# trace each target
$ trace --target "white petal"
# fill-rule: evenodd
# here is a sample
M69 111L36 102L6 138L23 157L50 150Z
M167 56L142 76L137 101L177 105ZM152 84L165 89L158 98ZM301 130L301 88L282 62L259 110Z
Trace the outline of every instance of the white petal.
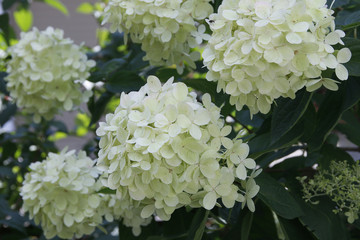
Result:
M209 110L203 109L199 109L195 114L195 118L194 123L200 126L208 124L210 120L210 115L208 111Z
M342 48L337 54L337 59L339 63L347 63L351 58L351 54L352 56L350 49L348 48Z
M152 75L147 78L147 84L149 88L152 92L156 92L160 91L161 87L161 83L159 79L155 76L152 76Z
M289 43L296 44L300 44L302 42L302 38L297 34L292 32L293 33L288 33L286 36L286 38Z
M205 209L210 210L214 207L216 203L217 197L215 192L208 192L205 196L203 200L203 205Z
M236 175L239 179L244 180L245 180L247 176L247 172L245 166L243 164L239 164L237 168L236 169Z
M200 129L197 125L193 124L192 124L190 128L190 135L195 139L199 140L201 138L202 134Z
M348 71L345 67L344 65L340 64L338 64L338 65L335 69L336 76L341 80L347 80L348 78Z
M147 218L151 216L154 212L155 210L155 206L153 205L148 205L144 207L141 212L141 217L143 218Z
M222 13L222 15L225 19L234 21L238 19L238 15L235 11L231 10L224 10Z

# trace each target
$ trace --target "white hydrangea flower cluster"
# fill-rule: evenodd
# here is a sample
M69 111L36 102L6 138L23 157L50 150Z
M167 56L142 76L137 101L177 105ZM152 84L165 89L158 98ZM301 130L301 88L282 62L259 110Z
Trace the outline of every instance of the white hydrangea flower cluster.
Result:
M149 76L145 85L138 92L122 93L119 104L114 113L106 114L106 122L101 122L96 134L101 137L99 144L100 149L97 166L108 175L105 185L111 189L115 189L120 202L141 210L140 216L145 219L151 217L154 213L163 220L169 220L174 210L182 206L201 207L212 210L219 197L227 208L233 207L236 201L242 202L248 206L251 211L255 210L254 204L251 199L258 193L259 187L253 179L260 171L254 171L256 165L255 161L248 157L249 149L248 145L237 138L233 140L227 137L233 129L229 126L225 126L220 114L220 109L211 102L210 95L206 94L202 97L203 105L196 100L196 93L190 92L184 83L173 83L173 78L169 79L163 86L157 77ZM234 183L236 176L242 184L244 192ZM248 175L248 170L253 170L252 175Z
M214 11L208 0L114 0L110 0L108 5L104 10L104 18L103 23L111 23L110 31L114 32L117 30L129 34L133 42L142 44L142 49L147 53L143 60L149 60L151 65L158 66L168 66L176 63L178 72L182 73L184 66L184 62L188 63L191 68L196 68L194 61L200 58L199 52L191 52L191 48L199 47L203 40L208 40L210 36L205 33L205 25L200 25L198 21L206 18Z
M145 218L141 218L141 208L136 206L135 202L129 198L124 199L123 201L119 201L116 195L110 194L104 195L104 200L101 206L101 210L104 215L105 219L110 222L114 220L121 220L124 225L132 228L132 233L136 236L140 235L141 231L141 226L145 226L151 223L151 217Z
M208 21L213 34L203 53L204 63L209 69L207 80L218 82L218 91L222 90L231 96L230 103L240 110L244 105L248 106L252 114L259 112L268 113L274 100L280 96L294 98L296 92L305 86L308 91L313 91L323 85L330 90L338 90L337 81L327 78L322 78L321 73L327 69L335 69L336 76L341 80L347 80L349 71L342 65L351 59L351 51L346 47L338 51L334 50L333 45L344 44L341 39L345 34L342 30L335 30L333 11L327 8L325 0L224 0L218 10L218 14L212 14Z
M100 181L95 181L100 172L94 166L94 161L87 157L85 152L81 151L77 155L74 150L67 152L66 148L58 154L49 153L47 159L41 162L32 163L30 166L31 171L25 175L25 179L20 194L23 199L23 209L30 214L30 219L34 218L36 224L41 223L46 238L51 238L57 235L62 238L71 240L74 236L78 238L85 234L90 234L94 231L95 227L101 224L104 211L98 209L102 202L102 196L96 192L101 188Z
M80 46L76 45L68 38L63 38L63 31L59 29L54 29L50 26L46 30L40 31L35 28L31 31L26 33L21 33L21 38L15 46L9 48L9 53L12 58L8 63L6 71L10 74L6 77L7 83L7 88L19 107L23 108L25 112L34 113L34 122L40 122L41 116L48 120L52 118L60 109L68 111L72 109L74 105L79 105L88 100L92 93L91 91L82 92L81 85L90 75L89 69L95 65L94 60L87 60L86 54L81 51Z

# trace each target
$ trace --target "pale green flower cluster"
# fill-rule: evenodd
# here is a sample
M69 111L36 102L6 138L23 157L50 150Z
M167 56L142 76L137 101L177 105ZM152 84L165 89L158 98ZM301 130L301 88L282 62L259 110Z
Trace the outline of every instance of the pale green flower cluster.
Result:
M106 122L101 122L96 134L101 137L99 144L100 150L97 164L101 170L108 174L107 182L103 184L112 189L116 189L117 196L120 202L139 211L141 217L145 219L155 214L162 220L169 220L174 210L182 206L203 207L210 210L215 206L217 199L221 198L223 204L228 208L234 207L235 201L243 202L243 208L246 204L251 211L256 210L252 198L260 191L253 178L258 175L260 171L254 171L256 164L254 160L248 157L250 147L237 138L233 140L227 137L233 129L229 126L225 126L220 114L220 109L211 102L210 95L206 94L202 97L203 105L196 100L196 93L188 91L188 87L183 83L173 83L173 78L169 79L163 86L157 77L149 76L146 83L138 92L122 93L119 104L114 113L106 114ZM242 185L243 190L234 184L235 178ZM252 174L248 175L248 170L252 170Z
M188 63L191 68L196 68L194 61L200 58L199 52L191 52L191 48L199 47L203 40L208 40L210 36L205 33L205 25L199 25L198 21L207 18L213 11L213 7L209 4L210 0L114 0L110 0L108 5L104 10L104 18L103 23L111 23L110 31L114 32L117 30L129 34L133 42L142 43L142 49L147 53L143 60L149 60L151 65L156 66L167 66L176 64L178 72L182 73L184 66L184 62Z
M63 37L63 31L59 29L54 29L50 26L46 30L40 31L35 28L31 31L26 33L21 33L21 40L14 46L9 48L9 53L12 57L7 66L7 72L10 74L6 77L7 83L7 87L11 96L16 100L16 104L28 113L34 113L34 121L40 122L42 116L49 121L59 110L64 110L68 111L72 109L74 105L78 105L88 100L92 93L90 91L82 92L81 85L90 75L89 69L95 65L94 60L87 60L87 56L81 50L79 46L74 44L72 40Z
M218 13L210 15L208 22L213 33L203 53L204 63L209 69L207 80L218 82L218 91L222 90L230 96L230 103L236 106L237 110L241 110L244 105L248 106L252 114L259 112L268 113L274 100L280 97L286 97L295 98L295 93L305 86L308 91L313 91L323 85L330 90L338 90L337 81L327 78L322 78L321 73L327 69L335 69L336 76L341 80L347 80L349 71L342 65L350 60L351 54L349 48L343 48L339 51L334 50L333 45L344 44L341 39L345 34L342 30L335 30L333 11L326 7L326 0L224 0L219 8Z
M349 223L353 223L359 217L360 207L360 165L357 163L350 165L345 161L341 162L332 161L329 170L320 169L316 175L311 179L307 181L307 177L306 176L298 178L303 186L304 199L314 204L320 203L318 201L314 201L314 198L321 196L327 195L336 203L337 207L334 211L335 213L344 212Z
M101 211L104 215L105 219L111 223L114 219L121 220L124 225L132 228L132 233L136 236L140 235L141 231L141 226L145 226L151 223L151 217L145 218L141 218L141 208L136 206L136 202L127 197L124 201L119 201L116 195L110 194L104 196L104 200L101 206Z
M51 238L56 235L65 239L72 239L74 236L78 238L85 234L91 234L97 226L103 222L102 216L106 213L98 207L103 205L101 195L96 192L101 188L100 182L96 180L100 172L94 167L94 161L87 157L85 152L81 151L77 155L74 150L67 152L65 148L60 154L49 153L47 159L41 162L35 162L30 165L30 172L26 174L20 194L23 199L23 207L24 211L29 212L31 220L33 218L36 224L41 223L46 238Z

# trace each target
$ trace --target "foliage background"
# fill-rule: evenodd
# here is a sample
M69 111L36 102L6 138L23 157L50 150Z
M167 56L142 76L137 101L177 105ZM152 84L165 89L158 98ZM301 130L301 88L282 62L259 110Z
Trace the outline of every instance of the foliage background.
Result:
M251 150L251 156L264 171L256 180L260 187L260 192L256 198L256 211L252 213L237 204L233 209L215 208L209 213L202 209L193 210L183 208L176 211L169 222L155 222L144 228L142 234L137 238L132 235L131 230L118 223L105 223L108 234L98 230L93 234L82 239L99 239L103 240L118 239L116 227L120 235L120 239L142 239L154 240L177 239L312 239L360 239L360 219L350 225L343 214L335 215L332 211L334 205L327 197L322 197L318 205L307 204L302 198L301 187L296 177L301 176L313 176L316 172L314 165L327 169L331 160L340 161L346 160L350 164L356 164L349 151L360 152L360 42L358 38L360 23L360 0L336 0L333 6L336 14L336 26L346 32L345 44L352 52L352 60L346 64L350 75L349 79L341 83L337 92L332 92L322 88L314 93L299 90L295 100L279 98L268 115L258 114L250 119L248 110L235 111L234 107L229 105L226 95L216 92L216 84L205 80L206 68L202 68L202 62L198 61L196 71L187 70L179 76L174 68L153 67L141 59L144 55L139 45L130 42L125 45L121 33L110 34L106 29L99 26L97 37L101 50L96 52L89 50L88 57L97 61L97 66L88 80L96 84L93 90L94 94L87 106L88 111L80 112L75 119L76 129L68 129L62 121L55 120L38 124L32 123L31 116L25 116L7 96L4 66L0 66L0 92L4 94L4 107L0 114L0 126L14 116L23 120L14 132L0 134L0 239L44 239L41 229L20 210L22 203L19 193L19 188L30 163L44 159L48 152L58 152L54 141L65 136L83 136L90 132L94 132L99 121L107 112L112 112L118 104L120 93L139 89L144 83L147 75L157 75L163 82L173 76L198 92L209 93L218 106L225 104L221 112L233 126L233 135L242 130ZM16 23L23 32L31 29L33 15L29 9L30 0L3 0L2 5L5 12L0 17L0 48L4 49L16 43L16 35L13 27L9 23L10 14L5 11L11 7L16 8L14 15ZM103 3L92 4L84 2L77 10L85 14L90 14L103 9ZM90 157L96 158L98 149L98 138L91 138L83 147ZM39 0L67 15L68 10L59 0ZM356 147L349 149L339 147L338 133L344 134ZM300 150L302 154L272 166L272 162ZM216 0L213 4L215 9L220 5L221 0Z

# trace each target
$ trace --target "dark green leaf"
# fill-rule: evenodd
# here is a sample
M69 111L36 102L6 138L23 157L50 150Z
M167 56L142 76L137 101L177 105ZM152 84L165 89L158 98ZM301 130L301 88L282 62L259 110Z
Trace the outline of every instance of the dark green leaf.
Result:
M338 7L343 6L349 3L351 1L349 0L337 0L335 1L331 0L327 0L327 4L330 8L331 4L333 9Z
M1 126L7 122L15 114L17 110L16 104L7 104L5 108L0 113L0 126Z
M127 64L126 60L125 60L121 58L116 58L118 59L113 59L109 61L102 65L98 71L92 72L90 78L87 80L94 82L102 81L106 81L109 77L109 76L117 71L119 71L122 69L124 69Z
M306 203L302 200L298 198L295 198L302 208L305 214L300 217L301 223L311 230L316 237L320 240L337 240L341 239L344 240L349 239L348 233L343 221L340 219L339 215L335 215L332 211L333 205L330 201L324 198L320 200L320 204L315 205L308 203Z
M107 104L111 99L114 95L113 93L109 92L104 92L100 97L95 103L93 109L94 110L90 113L92 114L90 125L91 125L97 122L101 117L104 112L105 109Z
M293 219L291 220L283 218L279 216L278 217L279 223L282 231L286 240L305 240L303 239L309 240L314 239L314 236L300 223L298 219Z
M265 173L261 173L256 179L257 184L260 186L260 191L257 196L278 215L283 217L287 219L292 219L303 215L303 211L299 205L295 200L289 191L286 190L284 186L279 183L273 178Z
M6 72L0 72L0 92L7 95L9 94L6 88L6 82L4 78L8 75L7 74Z
M256 161L259 166L263 168L267 166L272 162L275 160L279 159L288 155L292 153L301 148L300 146L295 146L288 148L280 149L274 152L267 153L257 158L257 161Z
M344 30L344 31L359 27L360 26L360 22L355 22L347 25L343 26L342 25L342 30Z
M12 7L12 5L16 2L18 1L16 0L3 0L2 2L2 6L4 10L7 10Z
M265 153L275 150L277 150L288 147L296 143L303 133L303 126L302 122L300 122L287 133L276 142L274 143L271 142L271 133L269 132L261 134L253 138L248 142L250 149L250 157L255 158L259 157Z
M352 13L347 16L344 23L346 25L352 24L360 21L360 12L358 11L356 11Z
M353 158L344 150L342 149L329 144L324 144L320 150L321 155L317 161L320 167L324 169L325 169L329 168L331 160L340 161L346 161L350 164L353 164L354 162Z
M10 177L13 176L13 173L11 168L9 167L0 166L0 178Z
M256 201L256 209L254 213L253 212L254 217L253 218L252 229L250 230L250 234L249 239L254 240L279 240L276 228L276 225L274 220L273 213L269 207L265 205L262 201ZM235 235L233 238L229 238L229 240L232 239L238 239L238 236ZM242 228L238 227L240 231L240 229ZM241 233L237 234L240 235Z
M346 135L349 140L355 144L359 146L360 146L360 121L351 110L345 112L342 116L342 121L338 124L336 128Z
M189 87L190 87L198 91L200 91L204 93L208 93L213 97L215 97L217 95L216 88L216 83L207 81L206 79L187 79L182 81L184 83Z
M253 218L254 214L252 212L248 212L245 216L242 221L241 228L241 240L248 240L253 220Z
M107 188L102 188L102 189L98 191L98 193L109 194L116 194L116 190L111 189Z
M360 62L351 61L349 62L344 64L344 65L347 69L348 71L350 76L358 76L356 77L360 76L360 70L359 66Z
M316 128L311 139L310 139L308 143L310 151L314 151L320 148L324 141L334 128L338 122L341 117L342 113L344 112L355 104L360 100L360 82L358 78L353 77L342 83L339 90L336 92L327 92L326 97L320 107L317 115L317 119L315 124Z
M192 221L191 226L188 232L188 235L187 240L201 240L204 230L207 219L208 219L209 211L202 208L201 208L199 209L198 209Z
M134 236L132 232L132 228L131 227L127 227L121 223L119 225L119 240L136 240L140 238Z
M110 75L107 80L108 80L105 86L108 91L114 93L126 92L133 91L138 91L145 83L142 78L135 73L136 72L124 71L117 71L117 72Z
M260 127L264 121L264 117L260 114L255 114L251 119L250 116L250 111L246 109L244 109L240 111L237 111L235 117L238 122L243 125L251 126L255 128L260 128Z
M7 43L8 46L9 44L10 31L9 20L9 14L7 13L2 13L4 14L0 15L0 29L3 33L5 39Z
M276 142L292 128L297 123L304 113L310 101L312 94L304 90L298 92L295 99L281 98L276 101L276 106L273 112L271 126L271 139L272 143Z

